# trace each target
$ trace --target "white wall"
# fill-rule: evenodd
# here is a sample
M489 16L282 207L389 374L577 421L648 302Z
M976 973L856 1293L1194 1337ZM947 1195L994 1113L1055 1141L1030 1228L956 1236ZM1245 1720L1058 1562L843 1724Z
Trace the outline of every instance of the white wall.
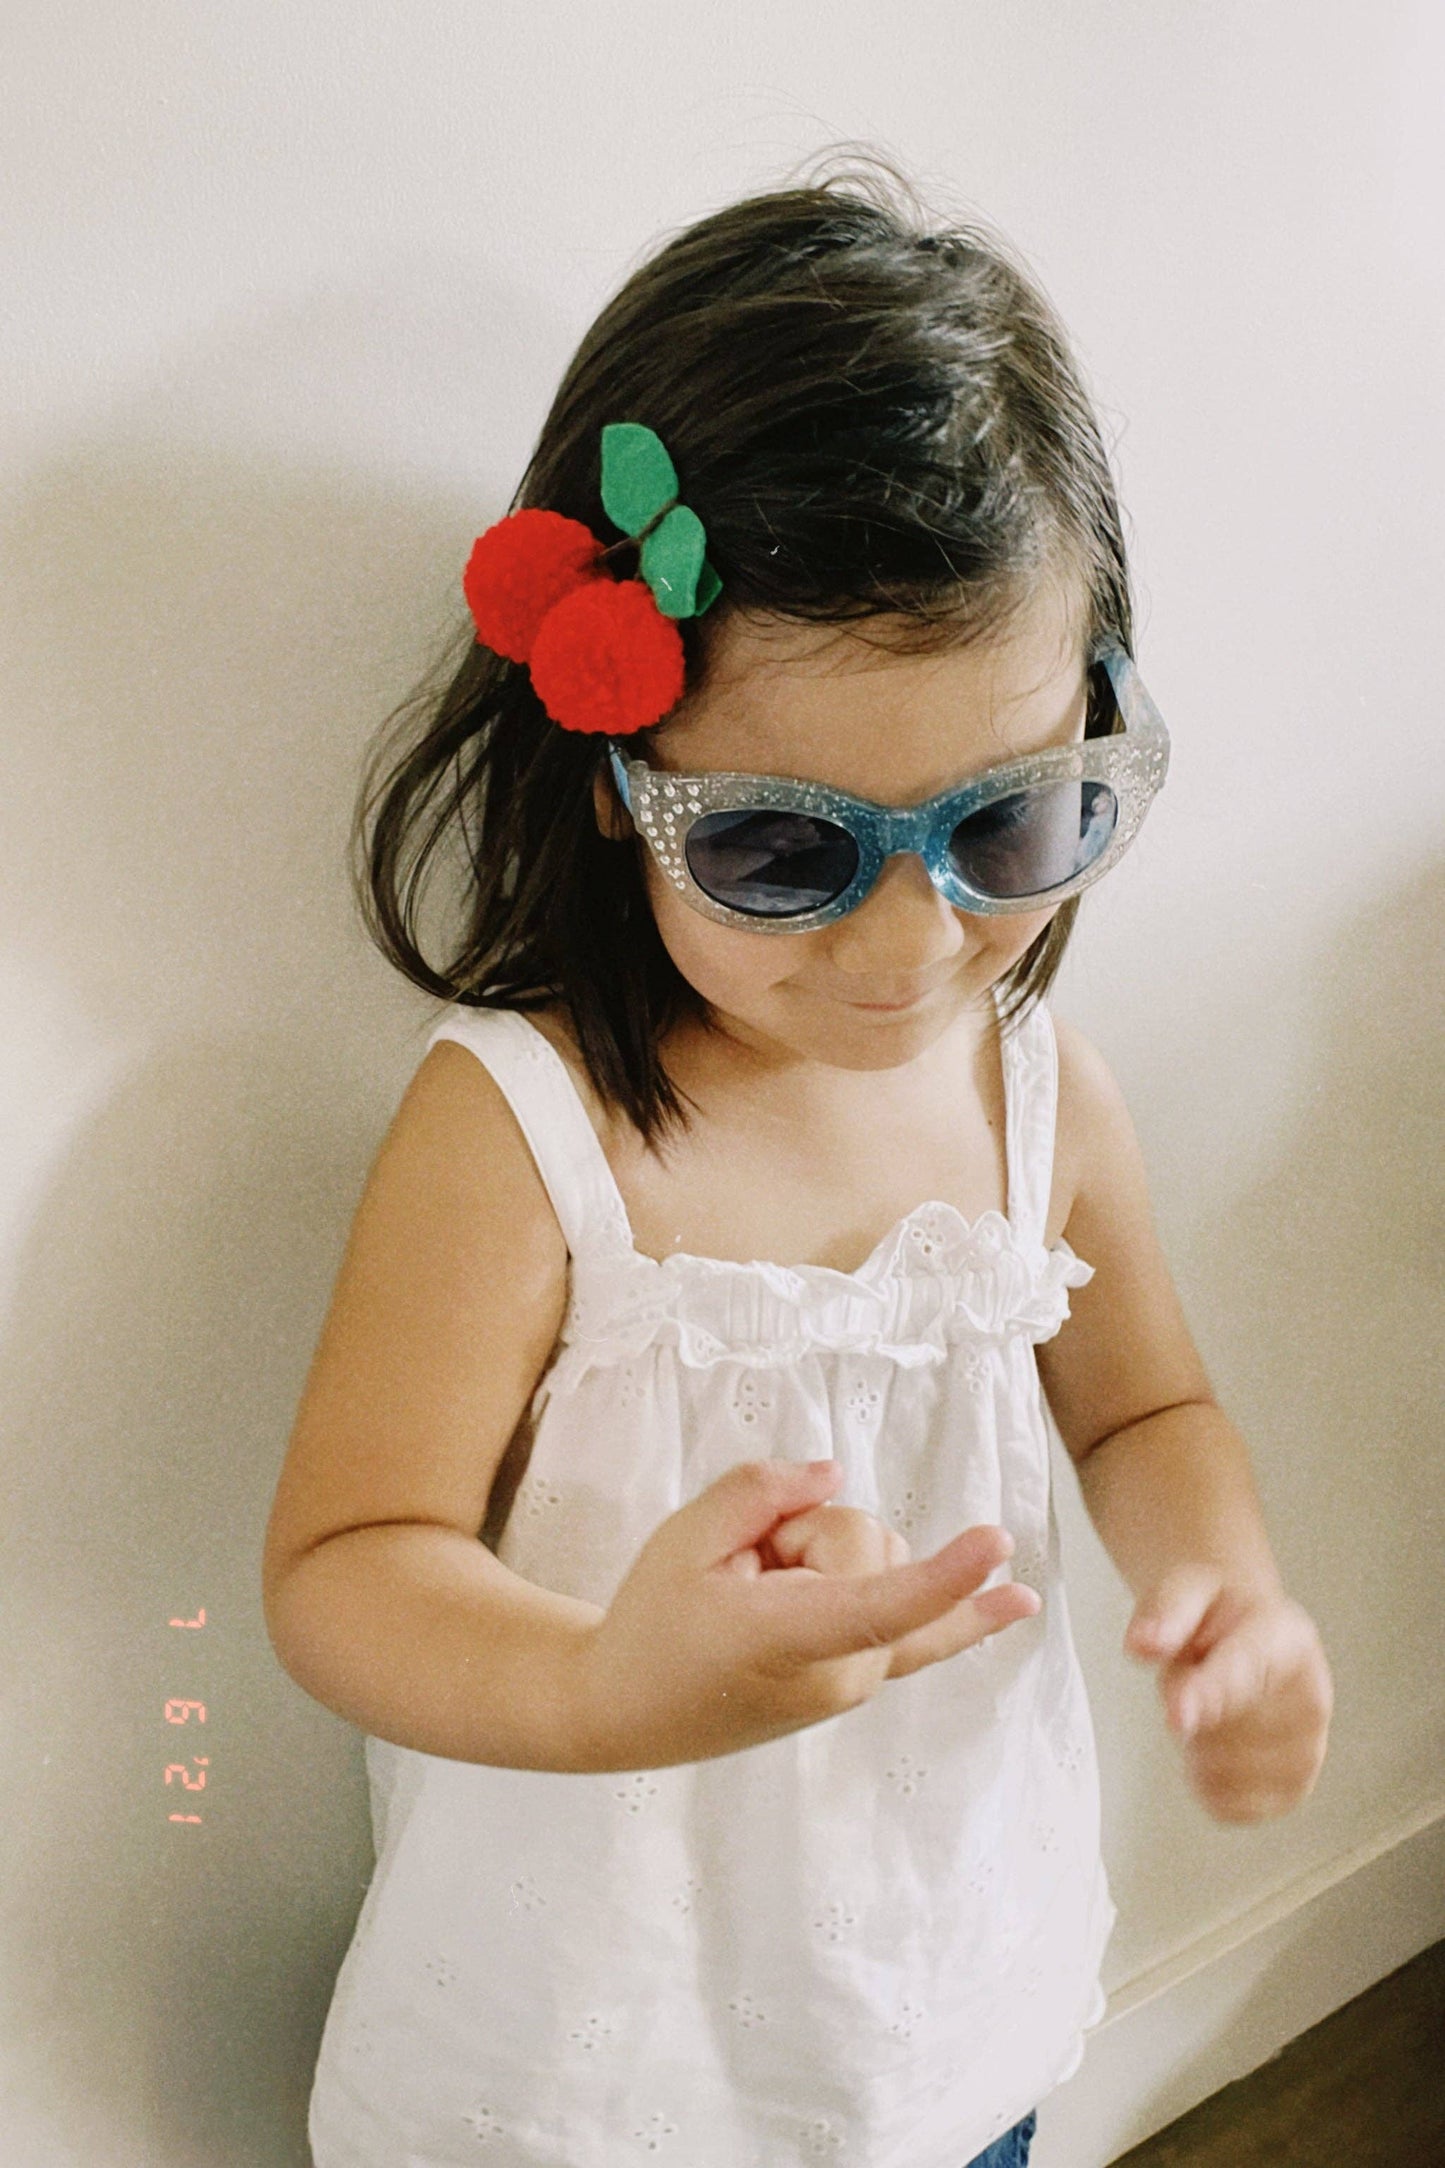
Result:
M1440 686L1445 30L1427 0L961 1L514 4L54 0L7 25L5 527L0 1209L6 1664L0 2036L8 2157L28 2168L270 2168L304 2160L304 2103L325 2003L370 1870L359 1738L278 1672L259 1615L260 1538L285 1439L362 1177L418 1054L425 1003L372 953L351 917L342 856L361 745L458 618L466 546L509 496L564 362L598 305L659 236L842 137L898 156L947 207L996 220L1025 251L1071 328L1114 444L1139 572L1141 667L1175 734L1172 780L1129 862L1088 902L1059 1000L1111 1057L1137 1113L1165 1238L1216 1385L1250 1436L1278 1555L1331 1652L1339 1695L1331 1759L1312 1799L1278 1823L1222 1828L1191 1800L1147 1674L1119 1654L1131 1602L1060 1476L1072 1602L1105 1764L1106 1849L1121 1916L1105 1978L1123 2006L1378 1854L1442 1825L1441 1020ZM1045 2104L1037 2168L1094 2168L1220 2079L1219 2044L1170 2015L1170 2088L1125 2075L1078 2117ZM1386 1970L1445 1928L1417 1909L1374 1963ZM1236 2012L1222 2076L1275 2045ZM165 1765L205 1753L204 1795L164 1787ZM165 1723L167 1697L205 1701L206 1727ZM1315 2001L1357 1991L1315 1959Z

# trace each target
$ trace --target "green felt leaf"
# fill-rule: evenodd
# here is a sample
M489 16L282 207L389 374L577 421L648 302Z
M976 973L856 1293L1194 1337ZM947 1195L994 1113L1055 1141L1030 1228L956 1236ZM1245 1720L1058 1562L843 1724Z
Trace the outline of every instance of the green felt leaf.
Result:
M601 431L602 447L601 497L608 517L628 535L635 535L679 494L678 478L672 462L659 437L646 426L634 423L606 424Z
M722 591L722 582L711 563L704 560L697 586L694 615L701 616Z
M660 612L674 619L694 616L697 589L704 562L705 536L701 521L689 507L676 505L645 540L641 548L640 571L652 590Z

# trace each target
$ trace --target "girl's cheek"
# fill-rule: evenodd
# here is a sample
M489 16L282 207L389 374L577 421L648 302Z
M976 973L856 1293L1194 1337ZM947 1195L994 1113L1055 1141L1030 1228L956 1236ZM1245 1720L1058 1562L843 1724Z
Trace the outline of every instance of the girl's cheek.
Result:
M796 969L797 951L809 937L753 933L719 924L691 908L649 862L645 872L646 886L659 934L680 974L706 999L719 1002L764 991Z
M1057 911L1056 907L1036 913L1002 915L981 921L989 927L988 945L1001 973L1011 968L1048 927Z

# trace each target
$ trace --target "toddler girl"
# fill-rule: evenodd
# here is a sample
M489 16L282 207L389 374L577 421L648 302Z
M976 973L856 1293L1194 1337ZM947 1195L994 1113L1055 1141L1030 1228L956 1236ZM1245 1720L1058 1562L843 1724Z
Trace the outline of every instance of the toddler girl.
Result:
M1278 1815L1311 1790L1323 1758L1331 1682L1313 1625L1280 1586L1239 1436L1216 1406L1159 1252L1129 1117L1101 1057L1045 1006L1084 888L1116 863L1165 775L1168 736L1133 667L1128 570L1107 458L1058 323L1008 249L979 227L932 232L883 185L841 180L746 199L673 238L606 306L565 375L511 514L479 537L464 572L466 653L359 807L368 924L392 961L446 1004L368 1177L276 1494L264 1560L267 1628L291 1677L366 1733L377 1863L326 2021L309 2111L316 2168L802 2168L1019 2168L1041 2100L1079 2066L1114 1914L1100 1855L1097 1762L1060 1572L1044 1392L1101 1536L1138 1599L1125 1646L1153 1663L1199 1799L1224 1821ZM448 961L429 964L415 931L421 872L451 838L462 906Z

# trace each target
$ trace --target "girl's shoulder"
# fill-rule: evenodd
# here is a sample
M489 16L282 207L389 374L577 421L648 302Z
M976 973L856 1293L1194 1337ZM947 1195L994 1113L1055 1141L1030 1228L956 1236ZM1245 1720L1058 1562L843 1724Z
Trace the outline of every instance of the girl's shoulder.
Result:
M636 1136L621 1111L610 1107L598 1092L576 1040L576 1031L564 1005L554 1001L545 1008L526 1008L512 1011L532 1027L557 1054L601 1148L614 1171L628 1160L628 1150ZM505 1105L505 1096L494 1080L488 1080L492 1097ZM438 1041L439 1048L449 1041Z
M563 1061L595 1124L601 1113L601 1105L583 1060L572 1023L564 1006L555 1004L543 1008L529 1008L524 1012L526 1021L544 1037Z
M499 1015L520 1019L538 1033L560 1058L594 1128L601 1129L606 1119L606 1112L584 1063L570 1019L560 1004L548 1007L513 1010L463 1007L453 1012L465 1031L468 1021L474 1019L491 1019ZM430 1051L457 1045L456 1039L442 1038ZM499 1102L505 1098L500 1088L493 1080L492 1090ZM479 1056L472 1064L473 1068L485 1069L485 1064Z
M595 1134L609 1159L626 1149L627 1140L635 1134L623 1116L603 1100L595 1085L581 1053L570 1017L560 1004L546 1008L526 1010L526 1019L541 1035L561 1059Z
M1062 1222L1067 1222L1084 1187L1107 1183L1111 1169L1117 1167L1120 1150L1137 1157L1137 1143L1126 1100L1108 1062L1096 1046L1075 1025L1051 1013L1057 1051L1058 1086L1055 1143L1055 1201L1063 1200Z
M602 1185L608 1190L645 1156L644 1142L623 1111L610 1105L599 1092L584 1061L571 1018L561 1004L552 1005L505 1013L512 1019L520 1018L557 1056L572 1088L564 1110L559 1109L555 1091L544 1094L549 1123L562 1114L560 1130L553 1136L546 1127L539 1133L526 1118L521 1125L531 1140L525 1143L515 1118L508 1123L520 1151L539 1151L552 1179L572 1188L579 1168L590 1169L583 1183L596 1207L596 1158L578 1147L577 1108L595 1138L612 1179ZM494 1097L505 1107L504 1095L494 1080L489 1079Z

